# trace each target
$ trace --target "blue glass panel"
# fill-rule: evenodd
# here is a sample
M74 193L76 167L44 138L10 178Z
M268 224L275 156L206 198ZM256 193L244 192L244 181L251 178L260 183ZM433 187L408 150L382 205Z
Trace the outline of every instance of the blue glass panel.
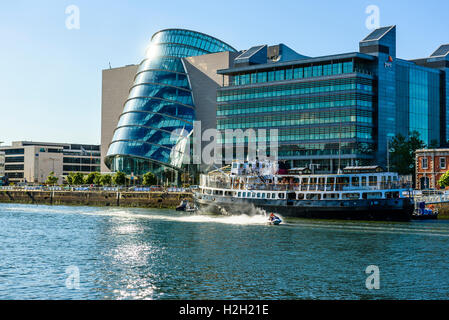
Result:
M143 127L121 127L115 131L113 141L124 140L136 140L143 141L164 146L171 148L173 143L177 143L178 139L183 139L177 135L172 135L172 133L155 129L150 129Z
M188 123L178 118L171 117L161 114L150 113L144 112L132 112L124 114L121 118L118 126L129 125L137 125L146 126L154 128L158 128L170 131L172 131L178 128L184 128L189 131L193 129L192 123Z
M145 111L157 113L162 113L181 118L186 119L194 119L194 115L195 113L193 107L186 106L178 104L173 102L167 101L162 101L158 99L135 98L127 101L124 109L123 113L126 113L130 111Z
M118 141L112 143L109 148L108 154L126 155L133 155L139 157L149 158L158 161L168 163L170 162L170 158L171 150L166 148L139 141Z
M190 89L189 83L187 77L187 75L183 74L169 72L161 71L149 70L138 74L134 82L135 84L142 83L152 83L167 84L169 85L187 89Z
M171 87L159 85L148 84L142 84L132 88L129 95L129 99L137 97L152 97L174 101L184 104L193 106L193 102L192 97L190 91L179 89L175 87Z
M184 73L185 72L184 67L180 58L170 57L155 57L157 58L149 59L145 59L140 65L138 69L138 72L146 70L157 69L165 70Z

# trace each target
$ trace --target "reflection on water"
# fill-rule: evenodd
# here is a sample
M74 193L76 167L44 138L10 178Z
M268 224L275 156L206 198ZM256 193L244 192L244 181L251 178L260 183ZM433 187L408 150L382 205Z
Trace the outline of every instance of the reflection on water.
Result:
M447 221L414 222L406 223L336 221L288 219L281 226L268 226L264 215L215 216L183 214L169 210L18 205L0 204L0 299L447 299L449 295L449 279L446 275L446 264L448 260L449 225ZM367 265L377 265L381 269L380 290L367 290L365 286ZM65 288L66 275L65 271L68 266L77 266L80 271L80 290Z

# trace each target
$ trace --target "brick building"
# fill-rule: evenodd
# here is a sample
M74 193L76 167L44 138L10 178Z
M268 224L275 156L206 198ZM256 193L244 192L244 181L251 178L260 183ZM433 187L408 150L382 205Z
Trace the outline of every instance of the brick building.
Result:
M416 151L416 189L440 189L440 186L438 185L438 181L443 174L449 169L449 149L422 149Z

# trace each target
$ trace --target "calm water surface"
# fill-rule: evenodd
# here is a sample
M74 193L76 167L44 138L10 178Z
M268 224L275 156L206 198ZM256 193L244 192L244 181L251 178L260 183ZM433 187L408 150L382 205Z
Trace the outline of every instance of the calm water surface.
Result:
M213 217L209 216L190 216L169 210L21 205L0 203L0 299L449 299L449 221L436 221L401 223L328 221L293 219L280 226L266 226L264 216ZM380 290L370 290L365 288L365 268L370 265L377 265L380 270ZM79 289L66 288L67 276L66 269L71 266L79 269Z

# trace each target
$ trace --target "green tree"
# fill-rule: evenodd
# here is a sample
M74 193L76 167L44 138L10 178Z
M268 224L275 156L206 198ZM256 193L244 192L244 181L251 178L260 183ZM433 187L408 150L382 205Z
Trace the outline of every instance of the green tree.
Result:
M74 173L72 172L71 172L65 177L67 184L72 185L73 183L73 177Z
M112 183L112 176L108 174L103 174L105 175L101 175L100 180L100 184L103 186L111 185Z
M389 144L390 149L390 153L391 163L393 170L401 175L412 175L414 180L415 166L415 154L416 150L425 148L426 146L424 142L420 138L420 134L416 131L412 131L408 138L407 138L400 134L398 134L393 138Z
M47 179L45 183L49 185L53 185L57 183L59 178L54 176L54 172L52 171L47 178Z
M96 185L101 185L101 182L102 176L99 172L95 172L95 176L94 181L93 183Z
M86 176L84 178L85 181L83 182L86 184L94 184L94 183L96 176L97 173L96 172L92 172L90 173Z
M143 175L143 185L147 186L156 185L157 183L157 179L155 175L151 172L148 172Z
M119 171L118 170L112 178L112 181L114 185L119 185L119 186L127 184L126 183L126 177L125 173Z
M445 188L449 186L449 171L446 171L440 178L438 181L439 186L443 188Z
M78 172L74 174L73 175L72 180L72 184L75 185L80 185L84 184L84 175L82 173Z

